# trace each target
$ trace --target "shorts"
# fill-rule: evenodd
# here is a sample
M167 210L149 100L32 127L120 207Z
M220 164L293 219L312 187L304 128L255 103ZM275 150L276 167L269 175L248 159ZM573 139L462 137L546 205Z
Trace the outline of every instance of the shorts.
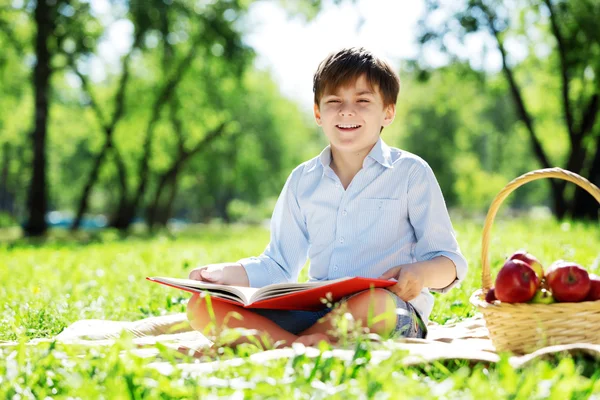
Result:
M283 310L263 309L252 309L253 312L269 319L274 322L283 329L293 334L297 335L312 326L334 309L335 306L326 308L322 310L314 311ZM425 338L427 334L427 329L420 316L412 304L401 299L397 296L390 292L394 296L397 306L396 311L397 319L395 327L389 338L398 338L402 337L415 338ZM354 295L342 299L338 304L342 303Z

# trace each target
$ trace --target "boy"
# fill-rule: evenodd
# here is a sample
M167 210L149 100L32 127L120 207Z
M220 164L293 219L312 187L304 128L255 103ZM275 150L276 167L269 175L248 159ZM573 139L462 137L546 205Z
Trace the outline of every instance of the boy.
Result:
M380 138L381 131L393 121L400 82L390 65L364 49L350 48L329 55L319 66L314 76L314 117L330 142L320 155L302 164L292 171L278 199L271 222L271 240L263 254L230 263L215 264L194 269L189 276L194 279L223 284L258 287L279 282L295 281L308 256L310 261L309 280L329 280L347 276L359 276L398 280L390 289L377 289L358 293L343 300L354 319L381 336L426 337L426 325L433 306L433 297L428 289L444 293L465 277L468 264L459 249L440 188L429 165L416 155L386 145ZM331 308L319 312L246 309L221 302L212 302L214 316L219 327L230 312L240 313L243 319L227 318L228 327L242 327L268 334L274 342L284 341L287 346L296 341L310 346L321 340L331 341ZM201 331L212 321L203 299L195 294L188 304L188 317L193 328ZM370 324L370 316L383 315Z

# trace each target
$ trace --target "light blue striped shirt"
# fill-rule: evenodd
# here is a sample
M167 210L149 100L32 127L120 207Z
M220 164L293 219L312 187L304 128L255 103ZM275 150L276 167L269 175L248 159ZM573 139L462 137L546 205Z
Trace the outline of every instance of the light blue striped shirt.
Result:
M349 276L378 277L391 268L399 265L432 259L437 256L444 256L453 261L456 267L457 279L445 288L431 290L444 293L465 278L468 263L460 251L440 187L429 165L421 158L409 152L388 146L380 138L363 162L363 166L345 191L336 173L330 168L331 154L329 145L318 156L300 165L292 171L278 199L272 216L270 243L260 256L247 258L237 261L245 267L252 288L282 282L295 282L306 260L310 259L309 280L329 280ZM434 300L428 288L424 288L418 296L410 301L425 322L429 320Z

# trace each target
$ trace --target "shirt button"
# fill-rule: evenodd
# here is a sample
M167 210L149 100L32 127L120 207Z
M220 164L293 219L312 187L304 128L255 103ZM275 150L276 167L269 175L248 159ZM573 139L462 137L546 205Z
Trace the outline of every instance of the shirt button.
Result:
M342 215L345 216L347 215L347 211L345 210L343 210Z
M335 264L333 270L336 271L338 270L338 266L336 265Z
M344 243L344 238L342 237L340 237L339 241L340 243Z

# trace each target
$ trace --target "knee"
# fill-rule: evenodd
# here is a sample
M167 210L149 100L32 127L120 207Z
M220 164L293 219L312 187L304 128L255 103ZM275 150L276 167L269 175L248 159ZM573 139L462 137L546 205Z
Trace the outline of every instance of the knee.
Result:
M187 304L187 317L191 327L195 330L205 333L218 333L223 329L231 325L235 325L235 320L234 316L240 311L239 307L218 301L208 301L208 296L204 296L200 294L194 294Z
M187 317L191 327L195 330L199 331L203 331L206 327L210 325L211 321L211 316L205 299L199 294L194 294L187 304Z
M361 292L349 300L349 305L354 318L362 320L362 325L369 328L370 332L375 333L381 336L386 337L392 333L397 321L396 308L396 303L392 293L384 289L375 289Z

